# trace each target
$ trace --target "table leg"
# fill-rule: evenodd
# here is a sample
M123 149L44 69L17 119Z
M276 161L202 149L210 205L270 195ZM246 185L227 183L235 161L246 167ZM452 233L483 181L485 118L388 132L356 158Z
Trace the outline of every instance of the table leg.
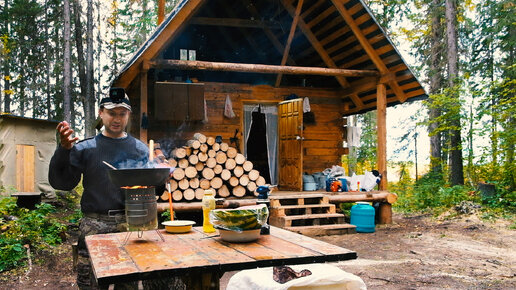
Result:
M196 272L188 273L188 275L182 277L183 281L186 285L186 289L205 290L220 289L220 279L224 273L218 271L214 272Z

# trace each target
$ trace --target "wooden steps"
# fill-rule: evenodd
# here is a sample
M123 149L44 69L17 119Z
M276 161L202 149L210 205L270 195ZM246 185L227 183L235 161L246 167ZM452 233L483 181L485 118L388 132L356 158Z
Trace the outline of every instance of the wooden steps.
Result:
M336 209L335 205L329 203L329 198L323 194L298 194L270 196L271 211L269 221L271 225L307 235L327 235L355 233L355 226L346 224L344 220L345 216L341 214L336 213Z
M349 224L332 224L334 225L314 226L307 226L289 227L285 227L284 229L295 232L305 235L310 236L338 235L356 233L356 226Z
M336 208L334 204L316 204L312 205L298 205L282 206L275 208L275 210L271 212L271 216L277 216L298 215L319 214L332 213L336 213Z

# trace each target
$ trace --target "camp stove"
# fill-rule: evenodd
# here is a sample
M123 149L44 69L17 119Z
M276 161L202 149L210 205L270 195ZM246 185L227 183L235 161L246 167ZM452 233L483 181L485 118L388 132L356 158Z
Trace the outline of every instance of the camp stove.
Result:
M160 231L158 231L157 204L155 194L155 187L151 186L134 186L132 187L122 187L121 189L125 196L125 212L127 223L127 234L124 240L124 244L126 244L132 232L138 232L138 238L143 238L143 232L149 230L155 230L163 241L165 241Z

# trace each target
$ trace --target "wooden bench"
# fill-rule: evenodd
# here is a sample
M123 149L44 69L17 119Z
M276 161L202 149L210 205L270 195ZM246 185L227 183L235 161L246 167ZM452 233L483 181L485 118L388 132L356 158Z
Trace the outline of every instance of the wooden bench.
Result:
M13 197L17 197L17 206L23 208L31 209L35 209L36 204L39 204L41 201L41 192L17 192L10 195Z
M328 192L324 193L329 197L329 202L334 204L355 202L359 201L372 202L380 202L379 213L378 211L379 216L378 220L380 224L388 224L392 223L392 204L397 201L398 197L396 193L385 191L383 191L357 192Z

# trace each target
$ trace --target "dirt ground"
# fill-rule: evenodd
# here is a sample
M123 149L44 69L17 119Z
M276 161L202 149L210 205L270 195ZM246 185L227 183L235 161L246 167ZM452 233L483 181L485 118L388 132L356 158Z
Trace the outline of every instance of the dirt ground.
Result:
M359 255L357 260L334 263L339 267L362 278L369 289L516 289L516 230L509 230L507 221L483 222L474 215L450 220L437 220L424 215L408 216L394 214L394 224L377 226L376 233L316 237L321 240L356 251ZM31 270L27 267L20 270L0 273L0 289L76 289L75 276L72 265L71 241L72 237L54 252L35 258ZM233 272L229 272L222 277L221 286L223 290Z

